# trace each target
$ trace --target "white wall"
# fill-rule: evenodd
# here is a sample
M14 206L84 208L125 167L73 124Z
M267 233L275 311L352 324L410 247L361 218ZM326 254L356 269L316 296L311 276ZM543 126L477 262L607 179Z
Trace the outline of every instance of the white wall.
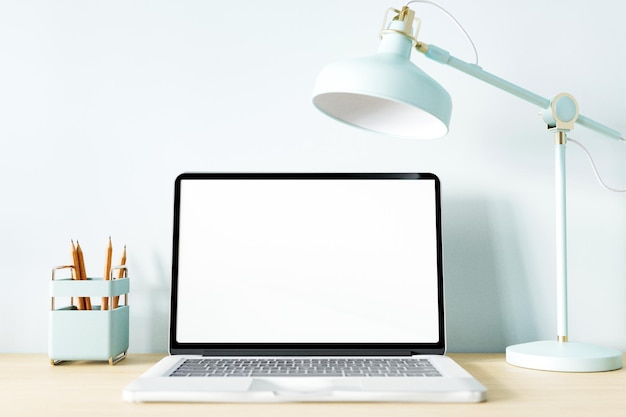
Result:
M455 105L450 135L435 141L398 140L351 129L320 115L310 103L311 90L320 67L337 59L373 53L378 45L377 35L385 8L403 4L377 0L302 2L280 0L224 2L193 0L159 1L24 1L12 0L0 2L0 251L3 268L0 301L0 352L46 352L47 344L48 283L51 267L70 262L70 239L81 241L90 275L101 275L107 236L112 236L117 256L126 243L131 275L131 352L166 351L167 333L173 179L183 171L432 171L442 179L449 342L451 351L502 351L507 344L555 337L554 294L553 136L547 133L535 107L418 55L414 61L448 88ZM549 1L441 0L475 39L483 68L547 97L565 90L577 96L583 114L626 132L622 98L626 93L624 4L612 1ZM571 301L570 339L604 344L626 350L626 197L600 189L581 151L569 145L569 222ZM590 147L607 182L626 188L626 146L579 127L571 134ZM414 6L423 19L422 38L468 61L473 58L468 44L445 16L427 4Z

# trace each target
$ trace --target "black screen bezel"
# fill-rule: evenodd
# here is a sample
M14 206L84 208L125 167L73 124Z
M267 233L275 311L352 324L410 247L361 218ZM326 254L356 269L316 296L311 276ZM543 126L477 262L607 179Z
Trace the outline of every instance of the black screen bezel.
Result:
M278 355L282 356L299 355L315 356L374 355L441 354L445 353L445 332L443 278L443 256L441 222L441 211L440 182L438 177L431 173L182 173L175 179L174 206L171 299L169 345L170 354L191 354L221 356L237 355L244 356ZM438 300L439 340L435 343L410 344L406 343L240 343L233 344L221 343L184 343L176 341L179 235L181 188L181 182L191 180L215 180L241 179L282 180L288 179L299 180L321 179L328 180L351 180L370 179L393 180L433 180L435 185L438 283Z

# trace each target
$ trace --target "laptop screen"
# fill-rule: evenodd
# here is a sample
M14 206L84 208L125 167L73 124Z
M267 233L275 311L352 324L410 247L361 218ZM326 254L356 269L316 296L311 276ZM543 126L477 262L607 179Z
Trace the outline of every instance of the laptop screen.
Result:
M172 353L189 353L227 351L292 349L334 351L407 349L413 351L441 352L443 348L443 302L441 262L439 180L431 174L183 174L176 179L175 204L172 299L170 346Z

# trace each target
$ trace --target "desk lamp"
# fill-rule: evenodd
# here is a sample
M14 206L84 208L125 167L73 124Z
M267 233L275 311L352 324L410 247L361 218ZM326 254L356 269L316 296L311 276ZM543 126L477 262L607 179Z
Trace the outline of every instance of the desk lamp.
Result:
M566 93L557 94L550 99L542 97L487 72L477 65L462 61L443 49L417 40L420 22L408 5L412 3L428 3L446 11L428 0L409 1L401 10L390 8L385 15L378 52L371 56L343 61L326 66L319 75L314 89L313 102L318 109L332 118L363 129L405 138L432 138L444 136L448 131L452 105L450 96L439 84L409 60L413 48L435 61L452 67L538 106L547 128L555 133L556 236L557 336L555 340L517 344L506 348L506 361L513 365L533 369L568 372L596 372L622 368L622 353L618 350L568 340L566 216L566 179L565 152L568 132L578 124L617 140L624 140L620 133L580 114L577 102L574 97Z

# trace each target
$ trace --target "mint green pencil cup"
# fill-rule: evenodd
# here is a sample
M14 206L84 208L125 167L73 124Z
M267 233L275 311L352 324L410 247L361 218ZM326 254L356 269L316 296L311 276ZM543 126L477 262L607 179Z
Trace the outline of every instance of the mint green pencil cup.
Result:
M60 266L53 269L50 284L51 307L49 314L48 352L51 364L56 365L62 362L82 360L95 361L108 361L111 366L125 358L129 343L129 315L128 296L130 285L126 267L119 266L112 269L110 281L99 278L89 278L85 280L77 280L69 278L58 279L54 276L60 269L72 269L74 266ZM114 271L123 271L123 278L113 278ZM85 305L92 308L87 310ZM64 304L61 300L68 300Z

